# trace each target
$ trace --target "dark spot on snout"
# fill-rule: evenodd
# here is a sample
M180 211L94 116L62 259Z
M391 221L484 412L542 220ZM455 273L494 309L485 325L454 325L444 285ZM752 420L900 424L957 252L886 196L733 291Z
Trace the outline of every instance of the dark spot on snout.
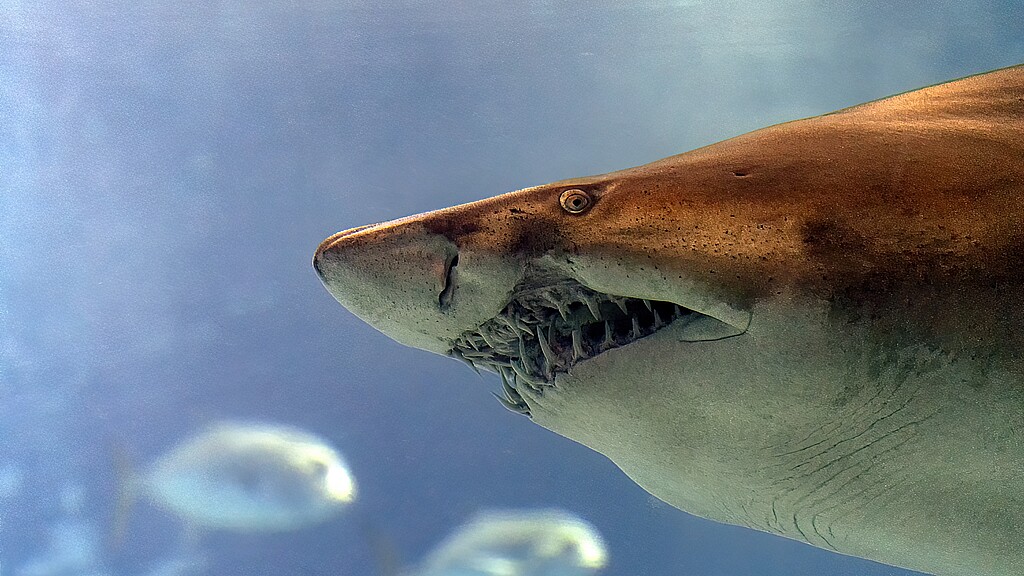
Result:
M748 176L748 173L744 171L733 171L732 174L733 176L742 178Z
M553 251L565 245L564 238L556 222L545 219L538 219L525 226L520 227L515 233L510 249L512 253L531 257Z

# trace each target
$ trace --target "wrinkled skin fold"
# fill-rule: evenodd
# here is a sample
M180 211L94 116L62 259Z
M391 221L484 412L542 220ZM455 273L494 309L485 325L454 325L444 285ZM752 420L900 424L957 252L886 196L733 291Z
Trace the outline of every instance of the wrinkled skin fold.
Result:
M339 233L321 243L313 264L330 293L356 315L401 343L460 359L501 376L506 406L607 456L644 489L686 512L791 538L834 551L940 575L1013 576L1024 574L1024 160L1024 67L1012 67L902 94L818 117L777 125L640 167L529 188L460 206Z

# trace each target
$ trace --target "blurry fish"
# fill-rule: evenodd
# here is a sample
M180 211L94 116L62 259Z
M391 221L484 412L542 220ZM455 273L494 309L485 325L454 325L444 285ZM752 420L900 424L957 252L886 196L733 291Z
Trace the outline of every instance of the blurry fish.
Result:
M505 511L480 514L457 530L426 558L415 576L583 576L594 574L607 564L607 553L601 537L593 526L572 514L557 510Z
M186 440L152 463L144 473L125 482L115 526L115 542L123 535L130 503L139 495L199 528L245 531L279 531L293 529L325 520L355 498L355 482L340 454L322 438L292 427L267 424L224 422L212 426L203 432Z

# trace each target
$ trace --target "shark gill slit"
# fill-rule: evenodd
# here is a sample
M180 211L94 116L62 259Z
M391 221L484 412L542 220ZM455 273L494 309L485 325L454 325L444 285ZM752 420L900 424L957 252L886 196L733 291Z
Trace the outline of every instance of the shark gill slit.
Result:
M557 375L568 372L575 365L610 349L621 347L650 335L680 319L692 320L702 315L671 302L617 296L594 291L574 281L565 281L549 285L517 287L511 300L497 316L456 338L448 355L463 361L478 373L481 368L501 375L503 395L496 395L505 407L520 414L529 415L529 408L517 390L524 386L541 395L545 387L552 386Z

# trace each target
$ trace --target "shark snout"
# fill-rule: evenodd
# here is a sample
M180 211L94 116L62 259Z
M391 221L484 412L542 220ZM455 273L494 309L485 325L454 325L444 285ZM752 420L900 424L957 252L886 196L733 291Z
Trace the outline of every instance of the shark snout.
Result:
M372 224L368 225L364 225L348 229L337 233L330 236L321 242L314 255L313 261L313 265L318 274L323 278L323 268L320 263L325 259L329 259L332 257L327 255L335 245L340 243L345 238L367 229L376 226Z
M443 354L450 350L452 340L467 328L465 319L450 310L457 297L458 279L456 273L459 262L459 250L455 243L444 235L433 232L418 222L397 221L389 223L359 227L333 234L319 245L313 259L313 265L323 284L336 300L360 318L401 343Z
M453 271L458 262L458 249L445 238L424 232L375 230L379 225L366 225L340 232L322 241L314 256L313 265L324 284L335 298L340 300L362 289L355 282L370 282L364 287L385 297L389 297L389 289L397 289L398 293L391 294L398 306L403 298L414 304L425 292L433 295L432 304L441 310L449 304L454 285Z

